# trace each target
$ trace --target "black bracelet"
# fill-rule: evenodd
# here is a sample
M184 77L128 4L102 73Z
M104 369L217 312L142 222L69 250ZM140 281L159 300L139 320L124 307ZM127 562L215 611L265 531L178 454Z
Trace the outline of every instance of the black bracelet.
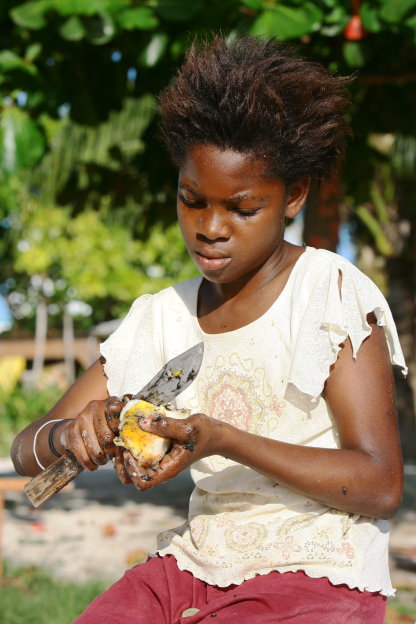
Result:
M50 451L57 457L61 457L61 455L56 449L53 443L53 435L55 431L62 423L72 419L63 419L56 422L54 423L49 432L48 439L48 443Z

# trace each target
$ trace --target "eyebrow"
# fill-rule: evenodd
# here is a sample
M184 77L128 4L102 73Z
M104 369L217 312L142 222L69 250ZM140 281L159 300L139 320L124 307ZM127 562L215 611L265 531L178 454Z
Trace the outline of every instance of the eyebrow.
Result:
M184 189L188 191L197 197L202 198L202 195L201 195L194 189L188 185L184 183L179 183L178 186L179 189Z
M263 198L251 195L247 192L243 192L237 193L227 198L227 202L255 201L266 203L267 199L263 197ZM179 189L184 189L188 191L198 198L202 198L202 195L198 193L195 189L184 183L179 183L178 186Z
M253 200L255 201L264 202L266 201L266 198L263 197L263 198L248 194L250 193L248 192L243 192L245 191L238 193L229 197L227 201L237 201L237 202Z

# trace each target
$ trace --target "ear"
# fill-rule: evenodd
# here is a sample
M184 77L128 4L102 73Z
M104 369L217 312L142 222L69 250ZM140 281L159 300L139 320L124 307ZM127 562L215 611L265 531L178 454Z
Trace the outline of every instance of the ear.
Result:
M290 185L288 192L288 196L285 214L286 217L294 219L298 215L305 203L309 193L311 181L310 177L306 177Z

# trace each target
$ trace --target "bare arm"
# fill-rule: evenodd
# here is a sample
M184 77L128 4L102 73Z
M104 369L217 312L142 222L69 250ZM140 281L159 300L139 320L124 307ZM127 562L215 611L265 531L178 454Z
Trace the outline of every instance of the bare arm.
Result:
M68 390L52 409L44 416L37 421L31 424L18 434L12 445L11 455L16 471L21 474L33 476L39 473L40 469L35 460L33 453L33 442L35 433L43 423L56 419L75 419L88 408L90 412L94 410L99 411L108 397L107 386L107 380L104 374L101 360L97 360ZM56 459L49 449L48 440L49 432L54 423L40 430L36 443L37 454L42 464L46 466ZM54 445L58 452L62 453L71 445L63 438L68 425L63 424L56 432L54 439ZM88 424L88 433L97 452L99 443L92 426ZM88 460L79 448L76 454L87 464ZM93 469L97 466L91 460L88 469ZM94 421L91 415L87 420ZM72 443L76 446L77 442L75 439ZM74 425L70 428L74 430ZM66 445L61 443L65 441Z
M371 335L364 341L359 351L357 360L353 360L350 342L346 341L327 381L324 394L335 419L340 438L340 449L313 448L276 441L239 430L229 425L200 414L191 416L188 421L158 422L143 422L143 429L168 435L176 440L172 452L161 462L161 469L154 474L151 482L141 481L140 476L131 480L143 489L165 480L202 457L219 454L252 468L269 479L329 506L351 513L375 517L388 518L394 513L401 499L403 474L395 402L393 376L384 331L373 322ZM184 448L184 442L189 447L190 442L192 450ZM138 470L136 465L130 472Z

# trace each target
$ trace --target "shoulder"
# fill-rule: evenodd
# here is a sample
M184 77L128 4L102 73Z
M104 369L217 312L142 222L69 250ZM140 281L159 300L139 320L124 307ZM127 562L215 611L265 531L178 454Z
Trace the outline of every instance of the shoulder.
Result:
M168 305L174 305L180 301L187 301L197 296L198 289L201 281L201 277L196 277L173 285L163 289L153 294L145 294L137 298L132 305L129 314L139 313L145 309L148 311L153 309L162 308Z
M338 303L346 309L358 301L371 311L378 307L383 310L389 309L383 294L372 280L348 260L338 254L322 249L316 249L312 247L307 247L294 271L292 298L298 307L307 306L313 301L316 305L327 306L329 302Z
M311 247L307 247L304 256L300 273L301 280L309 280L313 282L324 279L332 274L343 277L345 275L356 281L361 282L367 285L371 285L371 288L378 290L377 286L373 283L371 279L367 276L348 260L339 254L323 249L319 249Z
M145 331L151 332L156 331L162 317L166 315L172 317L172 313L180 307L186 306L190 309L192 300L196 300L199 284L201 278L194 278L166 288L154 294L145 294L134 300L127 314L120 321L116 329L110 336L102 346L106 350L110 344L122 344L129 343L136 334L141 334Z
M192 345L187 343L193 339L190 335L190 323L191 310L186 308L194 295L195 301L198 288L198 279L180 283L162 290L155 294L145 294L134 301L128 313L117 328L105 342L100 345L100 350L106 361L104 372L108 378L108 389L110 394L119 395L129 392L138 386L142 385L157 372L166 361Z
M353 358L356 357L362 343L370 335L372 330L367 318L369 313L374 313L378 325L382 326L386 337L392 363L400 366L405 374L406 368L395 325L387 301L376 285L352 263L337 254L324 250L307 248L301 259L301 263L296 267L291 294L290 320L294 347L290 380L299 390L316 398L321 392L331 366L335 363L342 343L348 338L351 342Z
M178 283L159 292L153 297L156 297L158 302L176 301L178 300L187 301L196 297L203 277L199 276L194 278Z
M352 339L356 332L361 335L363 330L367 336L371 331L366 319L369 313L375 313L379 325L387 326L396 331L389 306L383 294L372 280L349 261L338 254L325 250L308 247L304 255L304 261L298 275L297 294L303 293L302 297L293 298L304 302L304 308L302 312L302 319L305 313L316 320L316 324L320 329L327 328L331 332L337 325L340 333L348 334Z

